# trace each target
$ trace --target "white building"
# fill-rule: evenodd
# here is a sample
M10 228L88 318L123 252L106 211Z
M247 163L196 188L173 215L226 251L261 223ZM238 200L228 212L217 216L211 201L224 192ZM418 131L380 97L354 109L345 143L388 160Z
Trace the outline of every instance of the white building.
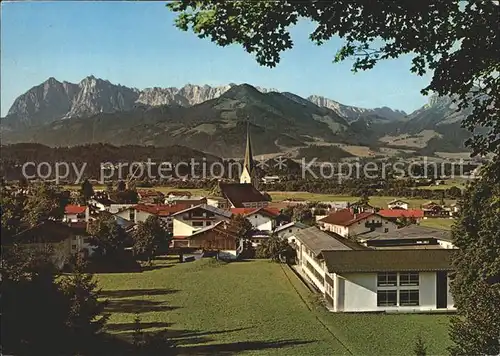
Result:
M274 233L279 237L282 238L287 239L291 236L292 236L300 230L304 229L309 227L309 226L299 222L294 221L283 225L278 226L274 229Z
M88 206L72 205L66 205L64 214L63 219L64 222L88 222L89 220L90 213L89 208Z
M398 229L398 225L374 212L367 212L355 213L349 209L344 209L332 213L318 221L318 223L321 227L324 230L333 232L343 237L355 236L364 233L372 231L389 232Z
M157 216L166 223L167 230L171 232L173 231L173 214L174 214L187 208L185 205L156 205L138 204L124 209L114 214L115 215L132 222L136 224L144 221L151 216Z
M333 312L424 312L436 310L455 310L453 299L450 293L448 273L451 269L450 256L452 251L448 249L371 249L333 234L328 234L314 228L301 230L294 235L297 258L297 269L322 295L329 310Z
M230 210L232 214L244 216L252 225L254 229L261 231L266 231L270 232L274 230L276 225L276 218L279 214L279 211L269 208L232 208Z
M399 199L395 199L388 203L388 208L391 209L403 209L408 210L409 206L408 202Z
M173 219L173 239L182 239L192 235L194 232L215 224L220 221L227 221L231 218L232 213L228 211L216 208L207 204L203 204L198 206L187 208L172 215Z
M333 312L372 312L376 311L397 312L424 312L438 310L455 310L453 299L450 292L448 274L451 269L450 256L452 251L447 249L397 249L393 250L323 251L321 254L326 266L324 282L328 289L324 296Z

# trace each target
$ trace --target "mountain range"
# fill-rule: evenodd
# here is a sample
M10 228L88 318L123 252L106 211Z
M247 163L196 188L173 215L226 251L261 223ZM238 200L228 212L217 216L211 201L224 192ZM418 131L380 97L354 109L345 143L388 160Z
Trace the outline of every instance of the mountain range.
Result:
M90 75L77 84L51 78L27 91L15 100L6 117L1 119L2 143L34 142L54 146L69 146L91 143L129 144L162 146L181 145L226 157L239 157L244 149L242 144L246 129L246 121L250 122L256 154L272 153L315 144L342 143L356 145L387 145L423 149L429 146L432 151L444 150L455 151L463 150L462 142L468 133L460 128L460 122L464 115L456 112L450 98L432 97L428 104L410 114L387 107L368 109L345 105L324 97L313 95L306 99L292 93L256 87L246 84L231 84L215 87L189 84L181 88L149 88L142 90L114 84Z

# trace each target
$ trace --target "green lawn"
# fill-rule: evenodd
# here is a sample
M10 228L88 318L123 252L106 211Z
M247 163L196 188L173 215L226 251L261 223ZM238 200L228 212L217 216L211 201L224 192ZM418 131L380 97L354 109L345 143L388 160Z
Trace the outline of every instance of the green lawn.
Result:
M422 226L445 229L450 231L452 226L455 221L454 219L444 218L429 218L421 221L420 224Z
M313 301L314 297L288 268L266 261L237 262L228 264L219 264L211 259L183 264L163 260L157 261L153 269L140 273L121 273L96 275L105 297L109 299L108 309L112 314L107 328L111 333L128 334L132 332L135 313L139 314L146 332L167 329L167 334L182 347L182 354L192 355L221 354L295 355L388 354L411 354L416 335L420 333L427 343L429 354L442 354L446 352L448 315L398 315L332 314L319 307Z

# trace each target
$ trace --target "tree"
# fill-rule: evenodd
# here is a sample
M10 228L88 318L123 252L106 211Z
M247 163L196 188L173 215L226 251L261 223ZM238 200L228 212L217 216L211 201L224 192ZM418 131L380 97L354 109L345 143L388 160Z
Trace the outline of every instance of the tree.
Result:
M292 215L293 220L299 222L307 224L311 224L314 222L314 218L310 208L305 205L301 204L296 206L293 209L293 217Z
M127 188L126 184L123 180L119 180L117 183L117 185L116 189L118 192L122 192L126 190Z
M280 53L294 46L288 28L304 18L312 21L318 25L309 38L320 46L333 37L338 36L346 41L338 51L333 61L338 62L354 57L353 71L372 69L379 61L398 57L411 53L413 58L410 70L420 76L432 71L432 81L422 92L427 95L431 90L441 96L447 95L459 103L458 110L472 108L463 125L472 132L481 127L484 131L476 133L468 142L475 154L500 153L500 120L496 120L500 107L500 37L498 33L499 6L497 1L430 1L394 2L381 0L367 1L356 0L347 2L305 1L245 1L229 2L184 0L174 2L168 5L171 10L179 13L176 22L177 27L186 32L189 28L201 38L207 38L221 46L239 43L248 53L254 53L259 64L274 67L280 60Z
M89 198L90 200L94 194L94 190L92 185L89 181L88 179L85 179L81 185L80 194L81 197L84 202L88 202Z
M427 354L427 348L421 336L419 335L416 340L414 348L414 352L415 356L426 356Z
M98 256L105 256L103 255L111 256L116 255L122 252L126 242L127 235L121 226L117 224L113 217L102 216L97 219L89 223L88 231L92 236L92 244L96 246L95 254Z
M23 212L25 197L23 194L16 194L2 185L0 195L0 204L1 226L1 236L4 242L12 236L20 231L23 217Z
M106 305L106 301L100 301L99 298L100 291L97 286L97 282L92 274L88 274L84 273L85 263L81 257L77 257L73 271L70 275L65 275L59 284L60 288L67 300L68 304L68 314L66 324L70 339L74 346L80 349L84 347L95 336L101 332L108 318L104 313L104 309Z
M31 190L27 197L24 209L24 220L32 226L36 225L41 222L49 219L53 219L57 220L62 218L64 214L64 208L67 204L68 198L55 186L50 185L46 183L38 183L31 186Z
M161 247L168 247L168 238L169 234L167 230L165 230L161 223L161 219L156 216L150 216L143 222L139 222L137 228L133 233L132 237L134 242L133 247L134 254L142 258L146 258L149 263L155 254Z
M275 262L281 262L284 260L289 263L293 259L295 252L293 248L290 245L287 240L279 238L279 237L273 234L268 240L264 241L257 247L256 254L256 258L268 258Z
M451 279L451 290L457 310L457 316L452 319L450 336L454 344L450 349L452 355L495 355L500 353L500 201L500 177L497 169L496 174L486 171L483 177L467 187L460 202L461 211L457 220L452 229L452 237L454 245L458 247L452 261L455 272ZM500 168L500 160L497 156L489 169Z
M247 239L250 237L253 230L253 227L249 220L242 215L240 214L236 214L231 217L231 219L230 223L234 230L236 230L239 239Z

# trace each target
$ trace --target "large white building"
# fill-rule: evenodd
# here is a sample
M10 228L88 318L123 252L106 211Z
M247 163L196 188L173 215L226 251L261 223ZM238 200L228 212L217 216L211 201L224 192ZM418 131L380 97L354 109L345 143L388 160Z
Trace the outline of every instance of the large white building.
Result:
M192 207L178 212L172 215L173 221L173 239L184 239L190 236L197 231L215 224L221 221L227 221L231 218L232 214L230 211L222 210L206 204Z
M438 310L455 310L453 299L449 290L449 279L448 274L451 269L450 256L453 250L436 248L426 249L372 249L343 238L335 234L323 232L315 228L311 228L298 231L294 237L297 254L297 269L323 296L328 309L333 312L422 312Z

